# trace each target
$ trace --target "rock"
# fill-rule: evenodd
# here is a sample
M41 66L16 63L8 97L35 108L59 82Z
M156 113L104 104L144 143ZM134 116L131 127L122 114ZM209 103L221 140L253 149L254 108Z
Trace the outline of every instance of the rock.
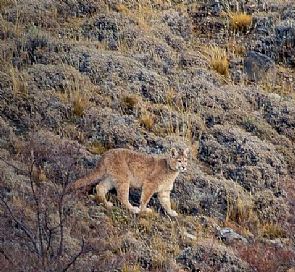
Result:
M208 163L215 173L220 172L227 178L237 182L248 191L254 192L258 190L262 190L268 187L276 193L278 184L275 175L285 175L285 162L283 157L278 155L273 145L266 144L255 136L246 133L238 128L232 128L216 125L210 135L204 133L200 141L199 155L201 160Z
M237 257L230 249L211 240L205 240L196 243L198 244L193 247L188 247L184 249L176 259L178 263L182 264L190 271L208 271L213 269L214 271L235 272L248 272L253 271L247 263Z
M263 80L268 81L272 81L275 79L275 75L276 71L275 68L275 64L273 60L267 56L258 52L253 51L249 51L245 59L244 64L244 68L249 80L257 82Z
M229 244L233 242L234 241L241 241L246 244L248 242L246 238L235 232L233 229L226 227L227 228L222 228L218 229L218 231L217 235L221 240L227 244Z
M238 196L245 203L251 203L250 199L244 191L242 187L229 180L220 177L218 178L214 178L205 174L198 168L194 168L188 175L192 177L188 180L181 179L176 182L172 194L173 201L177 204L177 206L181 213L191 215L201 215L212 216L224 220L225 218L229 203L228 202L230 197L234 203Z
M11 142L14 136L15 136L12 128L10 127L8 123L6 123L4 119L0 116L0 136L1 134L0 141L0 148L7 148L11 147Z
M191 234L186 231L184 231L183 234L185 237L190 239L191 240L197 240L197 237L196 236Z
M275 19L273 15L266 16L256 15L254 15L252 21L252 27L255 34L269 36L273 34L274 32L275 27L275 23L276 17Z
M293 19L294 21L295 17L295 8L293 4L293 6L291 5L287 5L285 9L283 10L282 15L282 20L287 20L287 19L291 20Z
M188 40L191 38L192 32L192 24L190 18L176 11L173 11L169 10L169 12L166 12L163 17L163 21L168 25L174 35L175 34L181 36L184 40Z

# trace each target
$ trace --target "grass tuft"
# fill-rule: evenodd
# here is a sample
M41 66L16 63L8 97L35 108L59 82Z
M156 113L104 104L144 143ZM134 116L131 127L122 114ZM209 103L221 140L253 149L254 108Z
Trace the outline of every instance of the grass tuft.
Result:
M279 224L275 223L265 223L267 224L262 224L260 227L262 236L265 238L269 239L273 239L281 237L286 237L286 233L285 232Z
M205 51L205 52L209 59L210 66L216 71L220 74L227 77L229 73L229 64L228 57L226 51L226 50L214 45L209 46Z
M140 102L140 100L139 96L135 95L131 94L133 95L124 95L121 100L121 106L124 113L127 113L131 111L131 112L137 108Z
M151 130L153 128L154 122L154 118L150 113L146 112L147 113L143 113L140 118L140 124L146 128L146 129Z
M240 31L245 31L251 26L252 20L252 16L242 12L231 12L230 14L229 12L229 17L230 25L233 30Z

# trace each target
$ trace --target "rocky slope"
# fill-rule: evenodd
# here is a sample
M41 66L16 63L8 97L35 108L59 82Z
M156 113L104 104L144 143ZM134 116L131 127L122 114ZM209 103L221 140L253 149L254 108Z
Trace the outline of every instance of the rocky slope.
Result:
M294 182L295 168L295 5L294 1L164 1L127 1L79 0L63 1L5 0L0 3L0 99L0 217L0 270L10 271L287 271L295 266L295 186ZM191 149L188 172L179 177L172 193L172 203L180 215L176 220L163 213L155 196L149 205L156 210L152 215L133 216L118 205L111 211L97 204L91 195L94 189L80 195L66 194L65 189L69 183L91 171L102 153L111 148L126 147L152 154L159 154L169 151L170 146L188 145ZM133 190L129 198L135 203L139 202L139 191ZM115 192L108 196L116 201Z

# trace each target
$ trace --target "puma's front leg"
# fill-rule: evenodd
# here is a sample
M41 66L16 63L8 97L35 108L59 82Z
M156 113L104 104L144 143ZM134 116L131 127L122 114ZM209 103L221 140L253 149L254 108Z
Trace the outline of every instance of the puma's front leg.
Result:
M166 211L169 215L174 217L178 215L176 211L175 211L171 209L170 192L172 191L162 191L158 193L158 198L162 206Z
M142 189L140 204L140 212L152 212L152 209L148 208L147 209L147 205L150 199L154 193L154 188L152 186L144 185Z

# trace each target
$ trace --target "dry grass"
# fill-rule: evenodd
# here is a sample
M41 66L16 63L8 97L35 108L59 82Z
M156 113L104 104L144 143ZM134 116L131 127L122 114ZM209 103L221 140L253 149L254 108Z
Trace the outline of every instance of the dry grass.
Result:
M25 75L22 73L20 73L18 69L14 67L12 67L9 71L10 79L11 77L12 86L12 90L14 95L27 95L28 93L28 87Z
M152 261L152 265L154 268L163 269L167 268L169 265L169 261L175 256L179 253L179 249L177 245L174 246L170 244L170 242L164 239L159 235L156 235L152 238L151 243L151 248L156 250L153 256Z
M59 128L59 135L62 135L69 139L76 140L81 143L85 143L86 137L85 138L85 133L76 125L72 123L64 123L62 127L61 125Z
M136 264L134 265L124 265L121 271L122 272L140 272L142 271L140 266Z
M87 109L89 101L87 98L87 97L80 93L75 93L72 98L73 99L72 102L73 112L76 116L80 117L84 115L84 111Z
M238 31L245 31L251 26L252 20L252 15L249 15L245 13L239 12L232 12L228 14L229 20L230 25L233 30Z
M149 22L151 18L155 15L155 11L150 3L147 3L143 1L142 2L138 2L138 4L135 8L131 9L129 8L125 5L121 3L116 4L114 8L114 10L134 19L141 30L148 32L150 31L150 26Z
M145 112L141 114L140 119L140 124L146 128L146 129L151 130L152 130L152 129L154 125L154 118L152 114L148 112Z
M209 47L205 49L205 53L208 58L209 63L212 68L220 74L227 77L229 73L229 66L228 57L226 51L226 50L214 45L210 45Z
M256 231L259 225L259 220L256 213L254 211L251 202L247 202L243 200L238 196L235 200L228 195L227 196L227 211L225 221L224 223L226 227L227 226L232 227L242 233L247 233L250 231Z
M158 129L157 131L159 135L165 135L176 136L182 138L184 142L189 143L193 147L196 143L197 133L201 134L205 129L205 125L199 113L196 113L192 106L192 101L188 101L180 95L175 90L171 89L167 91L165 99L167 106L158 105L158 110L163 124L165 124L165 129ZM167 114L169 115L168 119L164 116ZM162 113L162 111L166 111L166 114Z
M127 6L122 3L117 3L114 8L115 10L116 11L122 13L127 14L129 10Z
M121 99L121 100L120 104L123 111L125 113L136 110L138 107L141 101L141 99L138 95L132 94L130 95L124 95Z
M235 56L245 56L246 52L246 49L244 45L240 43L239 43L235 40L230 40L227 47L228 47L228 52L232 53Z
M72 91L65 91L67 92L57 94L58 98L65 103L71 104L72 113L77 116L79 117L83 116L85 111L89 106L90 104L88 96L80 91L77 90L77 91L70 92Z
M266 223L260 225L260 231L262 236L268 239L273 239L281 237L286 237L286 233L285 232L279 224L275 223Z
M282 65L277 65L276 68L276 76L272 80L268 80L266 79L262 81L260 85L264 91L271 93L276 93L282 96L290 96L294 98L295 98L295 81L294 83L295 74L294 69L286 67L280 66Z
M17 3L16 1L12 0L1 0L0 3L0 11L6 10L4 9L11 6L12 6L12 5Z

